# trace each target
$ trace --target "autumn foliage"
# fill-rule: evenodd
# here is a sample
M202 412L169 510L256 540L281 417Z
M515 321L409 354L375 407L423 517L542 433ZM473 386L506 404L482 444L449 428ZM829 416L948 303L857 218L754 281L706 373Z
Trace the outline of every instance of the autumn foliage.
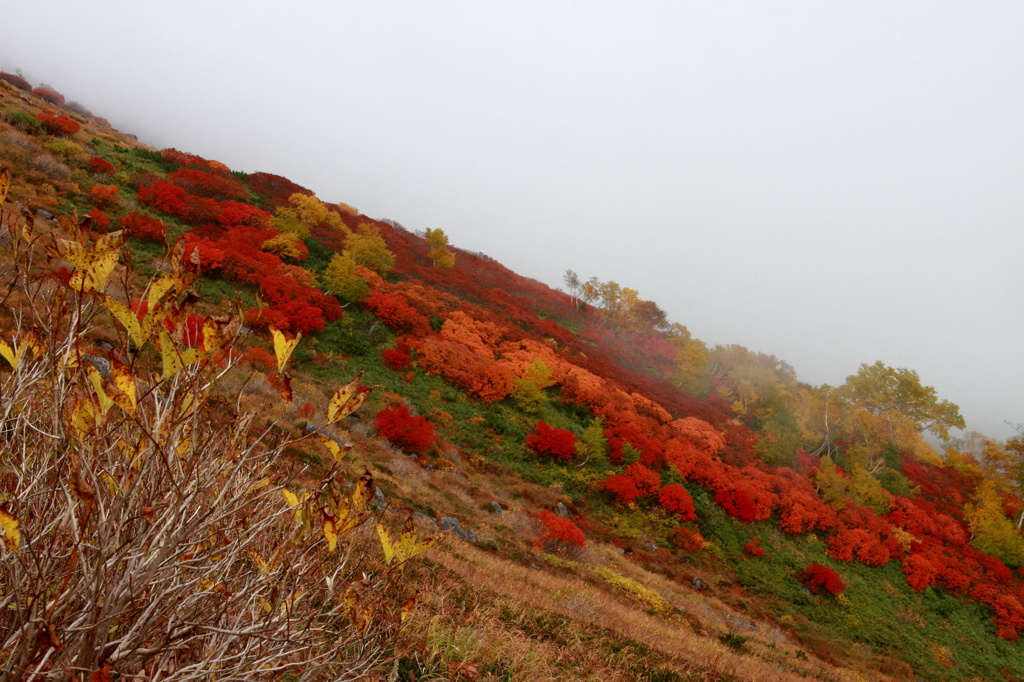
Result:
M694 506L693 499L683 486L676 484L670 484L661 488L658 493L658 500L662 507L669 511L678 515L680 521L685 522L696 520L697 516Z
M543 421L539 421L533 432L526 437L526 445L536 454L549 457L558 461L564 462L571 461L576 455L576 444L578 440L571 431L552 427Z
M425 418L411 414L408 407L404 404L397 404L380 411L375 419L374 424L380 433L398 448L406 452L420 454L425 453L434 442L435 436L433 424Z
M68 136L73 135L78 132L81 128L80 124L68 117L62 114L58 114L47 110L36 115L36 119L42 124L47 133L56 136Z
M540 510L535 517L540 521L544 528L544 532L539 539L549 551L560 549L574 548L582 548L585 544L585 537L583 531L571 520L559 516L548 510Z
M817 563L813 563L796 574L797 579L815 595L823 591L833 595L838 594L847 588L839 575L829 567Z
M109 162L104 159L97 157L91 157L88 161L87 165L91 173L98 175L103 175L112 176L115 172L115 167Z

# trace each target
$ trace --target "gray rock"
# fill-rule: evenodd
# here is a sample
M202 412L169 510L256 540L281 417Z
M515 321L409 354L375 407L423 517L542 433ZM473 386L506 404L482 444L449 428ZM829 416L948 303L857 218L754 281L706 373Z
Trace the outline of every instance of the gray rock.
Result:
M647 550L653 553L657 553L659 549L657 545L648 541L644 541L644 546Z
M499 515L503 514L506 510L497 502L491 501L493 502L488 503L488 507L494 514Z
M692 583L693 587L698 590L702 590L704 586L702 582L699 578L693 578Z
M452 533L463 540L472 541L476 541L477 535L472 529L464 529L456 518L446 516L441 518L440 523L441 528Z
M374 503L378 505L384 507L387 503L386 498L379 487L375 487L374 496Z
M104 379L109 379L111 374L111 363L105 358L89 354L84 357L91 363Z
M555 508L556 514L563 517L568 517L570 514L568 508L562 502L558 502Z
M36 210L36 214L41 217L47 220L53 220L55 216L50 212L40 208Z
M438 525L436 519L420 512L416 511L413 514L415 519L421 520L435 527Z

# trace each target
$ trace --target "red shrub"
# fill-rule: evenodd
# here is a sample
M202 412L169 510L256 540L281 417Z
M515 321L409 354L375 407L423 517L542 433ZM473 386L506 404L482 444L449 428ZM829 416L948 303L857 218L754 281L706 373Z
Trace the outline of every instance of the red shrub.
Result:
M218 221L221 225L228 226L238 225L261 229L271 228L272 218L269 213L255 206L245 203L228 200L219 202L219 213Z
M115 183L108 186L100 185L93 185L90 189L90 195L93 202L96 206L103 208L109 208L117 205L120 199L119 188Z
M742 481L738 481L730 485L720 488L715 493L715 502L729 515L745 523L749 523L757 520L758 512L756 504L749 487Z
M692 498L686 489L682 486L678 484L670 484L661 488L658 493L659 504L669 511L678 514L680 520L686 522L695 520L697 516Z
M435 439L434 427L427 419L411 414L404 403L386 408L378 413L374 423L379 432L393 444L400 449L406 452L423 454L433 443Z
M63 106L65 103L65 99L63 95L50 86L43 84L31 90L32 92L46 101L59 106Z
M575 447L578 440L571 431L554 428L543 421L539 421L536 426L534 432L526 436L526 444L535 454L548 456L560 461L570 461L577 455Z
M133 211L123 216L120 220L120 228L126 230L129 237L147 241L163 242L166 238L166 228L163 222L156 218Z
M701 551L710 544L704 539L698 530L687 528L677 528L670 539L672 545L686 551L693 552Z
M867 565L876 566L881 566L888 562L891 557L890 552L882 543L879 535L866 528L842 526L828 538L829 556L841 561L851 561L855 558Z
M4 72L0 72L0 79L22 90L28 91L32 91L32 86L27 80L17 75Z
M765 549L760 544L760 539L754 538L744 545L744 552L749 555L756 558L763 558L765 555Z
M902 570L906 578L908 584L916 593L931 585L935 584L937 572L934 566L923 555L914 553L907 556L902 560Z
M404 297L398 294L375 292L361 302L361 306L372 313L379 319L393 329L400 332L420 336L426 335L430 330L429 322L426 317L407 304Z
M651 496L657 493L661 485L661 478L659 474L639 462L635 462L626 467L624 474L631 479L632 479L641 496Z
M308 195L313 195L312 191L293 182L284 177L264 172L249 173L248 182L252 190L268 198L272 203L282 206L288 205L290 195L297 193Z
M92 219L91 228L95 231L104 232L109 230L111 223L111 217L104 215L97 207L85 215Z
M823 590L834 595L846 589L845 585L838 574L829 567L817 563L813 563L796 574L797 579L805 585L812 593L817 594Z
M398 342L395 348L389 348L384 350L382 354L382 361L388 368L394 371L407 371L411 362L410 347L406 341L403 340Z
M545 544L545 548L549 551L574 547L581 548L585 545L585 537L582 530L570 520L559 516L548 510L542 510L536 514L537 519L543 524L545 531L538 539Z
M97 175L104 175L111 176L115 174L115 167L110 162L98 157L91 157L88 162L88 167L90 172Z
M615 474L608 477L604 482L604 488L615 495L621 504L631 504L640 494L633 479L622 475Z
M192 154L179 151L173 148L161 149L161 156L164 160L184 166L193 166L207 170L210 166L210 162L199 156Z
M37 120L39 120L48 134L56 136L67 136L75 134L79 131L81 126L74 120L64 115L56 114L51 111L43 111L36 115Z
M1010 641L1016 641L1020 633L1024 628L1024 608L1016 596L1010 595L1001 595L991 605L995 612L995 619L997 627L997 636Z
M233 178L193 168L180 168L165 177L165 181L169 182L183 189L189 194L200 197L219 200L245 201L249 198L248 191L240 182Z
M277 367L277 361L274 355L262 347L254 346L245 351L243 355L243 359L254 367L266 371L275 370Z

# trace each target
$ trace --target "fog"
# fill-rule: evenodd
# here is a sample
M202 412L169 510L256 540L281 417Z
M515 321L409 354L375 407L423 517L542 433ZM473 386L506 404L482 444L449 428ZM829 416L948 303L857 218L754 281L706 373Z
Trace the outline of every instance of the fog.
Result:
M253 2L3 2L0 71L20 69L33 84L45 82L148 144L193 152L240 170L275 172L374 217L395 219L410 229L443 228L455 246L488 254L520 273L558 287L566 268L637 289L709 344L737 344L787 360L806 382L840 384L865 361L910 368L961 408L969 427L1001 438L1013 433L1003 422L1024 422L1024 273L1024 4L1017 2L441 2L431 3Z

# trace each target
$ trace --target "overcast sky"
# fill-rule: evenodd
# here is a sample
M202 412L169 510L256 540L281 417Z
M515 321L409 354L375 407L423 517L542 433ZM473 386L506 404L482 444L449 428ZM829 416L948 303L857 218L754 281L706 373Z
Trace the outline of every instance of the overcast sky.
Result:
M348 202L372 217L395 219L410 229L443 228L455 246L485 253L521 273L558 287L567 268L637 289L709 344L738 344L785 359L806 382L840 384L865 361L910 368L961 408L969 427L1002 438L1012 433L1003 421L1024 422L1024 3L983 1L705 2L266 2L17 2L1 0L0 70L20 69L33 84L45 82L151 145L191 151L239 170L276 172L312 189L324 200Z

